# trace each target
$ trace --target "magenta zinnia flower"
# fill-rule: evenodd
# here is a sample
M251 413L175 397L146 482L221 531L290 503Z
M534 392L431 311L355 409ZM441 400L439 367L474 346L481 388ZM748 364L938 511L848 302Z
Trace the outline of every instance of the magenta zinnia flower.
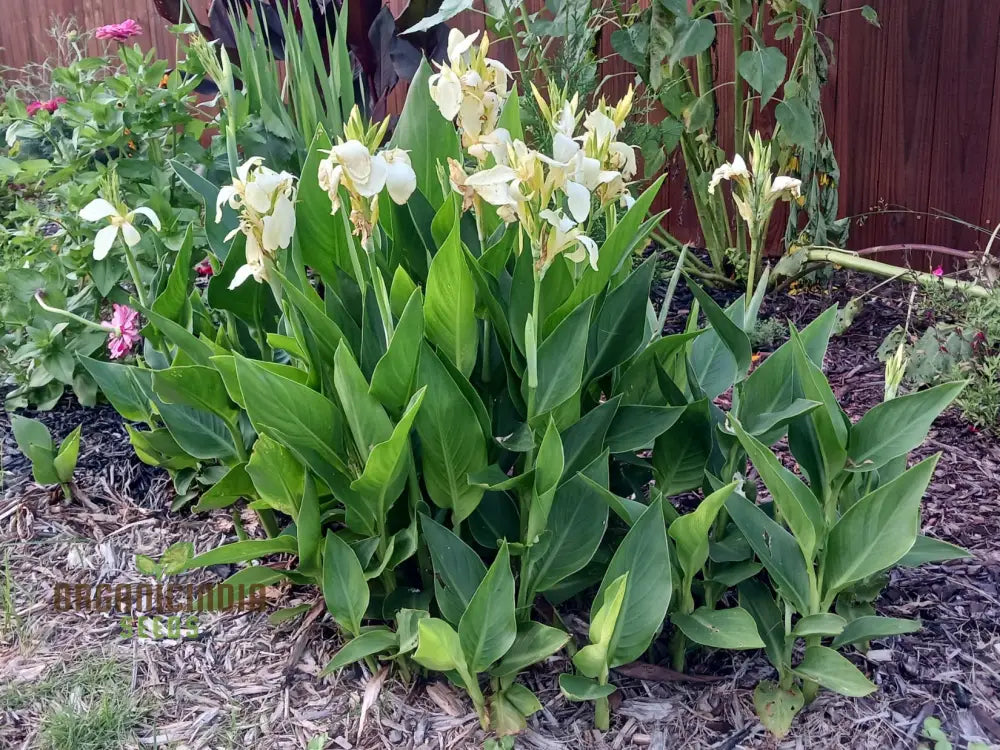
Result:
M931 271L934 276L941 277L944 275L943 267L940 265L938 266Z
M61 104L66 103L67 99L64 97L57 97L43 102L38 100L33 101L26 106L28 116L33 116L39 111L44 109L50 113L55 112Z
M142 28L134 19L126 19L125 21L115 24L111 24L99 27L95 31L95 38L102 40L124 41L132 37L140 35L144 32Z
M203 277L209 277L213 276L214 272L210 261L206 258L195 267L197 275Z
M110 321L102 321L102 325L109 330L108 349L111 359L119 359L129 354L133 347L141 338L139 334L139 312L127 306L114 303L113 308L113 313Z

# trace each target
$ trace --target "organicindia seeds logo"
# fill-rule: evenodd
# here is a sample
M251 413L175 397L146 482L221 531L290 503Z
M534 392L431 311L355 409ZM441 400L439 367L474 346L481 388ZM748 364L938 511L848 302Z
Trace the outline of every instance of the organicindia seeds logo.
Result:
M121 638L166 639L193 639L199 636L199 614L213 612L245 613L262 611L267 607L266 588L263 584L237 585L222 583L211 584L145 583L98 584L58 582L53 589L52 606L56 612L121 613L120 634Z

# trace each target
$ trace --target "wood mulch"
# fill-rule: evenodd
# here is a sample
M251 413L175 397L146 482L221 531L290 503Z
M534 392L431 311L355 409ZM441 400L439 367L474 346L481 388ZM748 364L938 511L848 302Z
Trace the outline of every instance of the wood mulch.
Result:
M118 613L57 612L51 603L56 582L149 582L135 570L134 554L158 555L176 540L192 541L199 552L236 538L229 512L171 513L169 478L136 460L118 416L108 407L82 410L66 402L41 417L59 439L82 421L84 438L77 479L77 501L70 505L31 482L28 464L16 451L5 414L0 413L4 481L0 502L0 591L11 590L12 612L0 612L0 748L33 747L44 704L6 709L1 697L6 686L33 684L60 665L101 654L132 664L132 686L153 708L152 719L138 740L141 747L208 748L303 748L310 738L326 732L330 748L479 748L485 738L464 695L440 681L416 680L407 685L389 672L379 690L363 666L319 679L318 673L340 643L320 605L303 617L275 626L264 613L200 614L198 638L183 641L122 639ZM752 686L774 674L762 654L717 652L696 656L685 682L661 667L612 677L620 689L609 733L593 732L591 706L565 702L555 680L570 665L557 656L526 677L544 705L516 746L544 750L563 748L914 748L924 717L937 716L958 749L971 740L1000 744L1000 444L993 434L973 431L952 411L939 418L917 457L940 451L942 456L923 507L922 532L964 546L974 554L970 560L897 571L875 607L884 615L922 619L922 632L878 641L866 655L851 656L881 689L869 698L854 700L824 692L797 720L789 737L778 743L763 730L752 711ZM885 334L905 317L904 293L885 287L866 304L848 331L832 341L825 366L834 389L853 419L882 399L883 368L874 355ZM835 286L768 303L763 314L805 324L829 304L848 301L853 279L838 273ZM279 586L269 590L270 609L322 602L315 590ZM221 580L231 571L226 566L201 572L189 580ZM367 685L376 696L361 725L362 703ZM574 630L586 624L571 613L567 619ZM249 531L256 529L252 516L244 516ZM688 304L679 290L677 306Z

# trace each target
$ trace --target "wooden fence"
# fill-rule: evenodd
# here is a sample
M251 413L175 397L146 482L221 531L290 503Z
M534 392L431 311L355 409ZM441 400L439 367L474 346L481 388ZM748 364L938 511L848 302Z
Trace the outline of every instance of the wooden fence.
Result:
M850 245L853 249L899 243L926 243L968 250L983 249L989 235L941 216L947 215L991 231L1000 217L1000 8L991 0L827 0L822 30L835 44L836 59L824 97L824 109L841 169L841 214L860 217L852 229ZM0 62L15 67L48 57L56 43L46 34L52 16L74 15L84 29L133 17L146 29L139 42L173 56L174 43L150 0L4 0L4 20L0 27ZM682 238L697 240L697 222L677 154L668 162L669 180L659 203L671 209L667 228ZM612 54L607 33L601 41L602 53L608 55L601 74L627 73L627 66ZM866 2L877 9L882 28L871 26L858 11ZM731 46L723 43L718 64L722 70L733 68ZM456 23L468 31L481 23L481 15L465 14ZM624 89L630 76L616 76L611 87ZM403 1L390 0L397 12Z

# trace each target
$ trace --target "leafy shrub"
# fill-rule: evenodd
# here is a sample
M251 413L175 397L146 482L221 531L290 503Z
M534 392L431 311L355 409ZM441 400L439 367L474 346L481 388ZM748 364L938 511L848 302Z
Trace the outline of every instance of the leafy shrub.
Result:
M146 320L144 349L136 365L79 357L87 372L128 422L131 441L141 459L171 472L180 504L200 493L195 512L249 502L268 538L246 538L195 554L184 544L140 565L156 575L281 555L295 556L294 566L250 565L228 582L316 585L346 642L325 670L379 659L443 672L468 692L483 726L503 736L521 730L540 704L517 675L562 648L570 637L536 605L542 596L555 607L574 598L590 603L589 642L573 653L574 672L559 676L567 699L594 701L597 726L609 726L610 670L641 657L669 621L674 662L682 668L689 646L766 650L779 676L757 688L760 717L779 735L821 685L850 696L875 688L836 648L916 628L916 623L875 617L870 602L888 568L962 555L957 548L919 536L919 504L935 460L906 469L907 456L962 385L945 385L881 404L852 426L820 370L837 312L831 308L751 372L751 340L767 280L725 309L689 280L696 302L682 333L667 335L649 297L656 258L633 265L663 215L647 215L662 178L634 198L627 183L635 171L635 150L620 138L633 98L583 111L567 91L532 92L548 131L544 144L527 142L509 72L489 55L489 41L451 32L447 64L436 73L422 63L389 143L387 122L368 124L354 108L338 134L318 126L298 171L237 146L235 75L224 54L218 68L229 175L215 183L174 159L169 166L206 207L204 232L213 272L205 290L194 284L191 229L154 276L135 270L128 241L110 245L108 258L134 277L131 304ZM101 201L83 212L118 232L140 205L114 199L110 182ZM770 447L786 437L803 477L784 468ZM694 491L703 497L692 513L679 514L670 498ZM763 503L746 467L749 458L771 496ZM118 339L134 338L130 316L111 326ZM761 174L752 187L768 202L771 176ZM733 407L727 415L715 400L731 390Z

